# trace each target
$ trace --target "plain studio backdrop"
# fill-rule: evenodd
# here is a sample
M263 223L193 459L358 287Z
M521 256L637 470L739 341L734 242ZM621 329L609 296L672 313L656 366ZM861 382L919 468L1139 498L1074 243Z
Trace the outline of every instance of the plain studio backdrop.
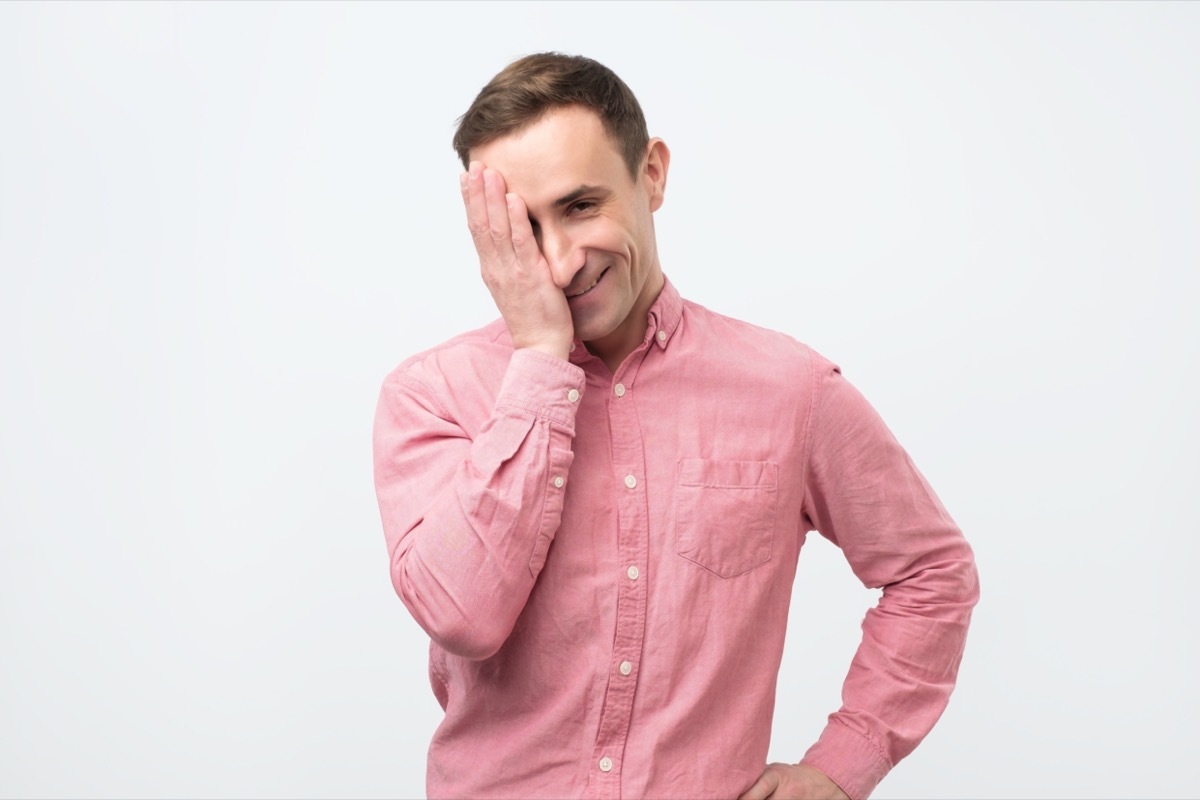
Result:
M1198 702L1197 538L1200 213L1200 4L400 4L5 4L0 5L0 481L0 794L13 797L413 797L423 794L425 749L441 714L426 680L427 640L393 592L372 484L370 434L380 380L402 358L496 317L465 228L450 140L455 121L487 79L517 55L551 49L593 56L625 78L673 153L666 203L656 217L663 268L688 299L794 336L840 364L908 449L975 547L983 586L956 693L937 729L876 791L883 797L1195 797ZM801 561L774 723L771 760L797 761L839 704L839 688L874 594L858 585L837 550L814 534Z

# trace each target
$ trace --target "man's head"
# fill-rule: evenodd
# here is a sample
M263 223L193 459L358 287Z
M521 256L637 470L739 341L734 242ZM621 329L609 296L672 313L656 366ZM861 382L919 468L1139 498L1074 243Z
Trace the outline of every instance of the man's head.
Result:
M588 59L551 54L526 57L502 71L481 93L465 116L454 144L473 178L464 178L464 200L469 185L483 187L483 166L501 176L506 191L520 198L553 284L566 295L575 335L613 367L643 340L647 312L664 284L659 264L652 215L662 205L670 153L661 139L648 139L642 114L631 92L610 70Z
M460 120L453 145L465 168L469 167L469 150L520 130L537 121L549 111L570 106L586 107L597 115L632 175L636 175L649 140L646 123L641 108L629 87L607 67L589 58L552 53L541 53L523 57L508 65L483 88Z

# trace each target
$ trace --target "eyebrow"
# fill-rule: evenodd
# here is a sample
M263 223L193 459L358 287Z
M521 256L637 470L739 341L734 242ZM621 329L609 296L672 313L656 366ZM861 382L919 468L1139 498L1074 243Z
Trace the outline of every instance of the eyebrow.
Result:
M606 197L610 192L605 187L592 185L581 185L570 193L558 199L553 202L553 208L559 208L569 204L579 199L585 195L595 193Z

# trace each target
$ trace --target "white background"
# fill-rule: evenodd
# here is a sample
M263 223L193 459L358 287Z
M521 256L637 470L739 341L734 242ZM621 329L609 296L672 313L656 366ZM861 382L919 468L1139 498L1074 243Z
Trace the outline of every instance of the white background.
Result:
M877 790L884 797L1195 797L1198 703L1197 541L1200 212L1200 4L694 5L1 4L0 9L0 648L0 792L6 796L409 797L423 793L425 749L439 713L426 679L426 639L392 591L372 484L369 436L380 379L403 357L495 317L464 228L450 135L477 90L512 57L549 48L587 54L613 67L639 95L651 126L674 150L666 204L656 217L664 269L687 298L797 337L833 359L879 409L966 532L977 553L983 588L956 694L938 728ZM801 563L771 758L797 760L833 711L870 594L858 586L836 550L815 536Z

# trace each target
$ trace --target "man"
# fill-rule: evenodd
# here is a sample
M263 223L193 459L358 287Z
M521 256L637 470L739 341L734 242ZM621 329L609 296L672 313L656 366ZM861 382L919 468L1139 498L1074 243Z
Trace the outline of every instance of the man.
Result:
M437 797L866 797L891 767L919 743L943 710L953 686L978 585L971 551L958 529L877 415L831 363L787 336L731 320L682 299L659 267L652 214L663 204L671 153L661 139L649 138L638 102L617 75L590 59L543 53L513 62L482 90L460 122L454 145L464 165L461 192L484 279L502 319L406 360L384 382L375 427L376 484L396 591L431 639L429 680L446 715L429 748L427 791ZM863 622L863 639L844 685L843 705L797 765L765 764L793 578L804 535L815 529L840 546L859 579L884 593Z

